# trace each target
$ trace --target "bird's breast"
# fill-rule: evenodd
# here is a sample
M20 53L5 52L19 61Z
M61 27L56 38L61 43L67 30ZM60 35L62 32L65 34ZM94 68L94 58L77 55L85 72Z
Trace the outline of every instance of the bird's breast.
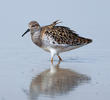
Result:
M33 33L35 34L31 35L31 40L32 38L33 43L40 47L42 46L42 42L40 37L40 33L36 32L38 33Z

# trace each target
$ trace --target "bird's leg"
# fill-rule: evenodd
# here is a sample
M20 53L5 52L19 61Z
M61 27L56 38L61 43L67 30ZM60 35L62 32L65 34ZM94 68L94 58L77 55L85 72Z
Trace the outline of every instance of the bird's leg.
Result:
M62 61L62 58L58 55L57 55L59 59L59 61Z
M51 54L51 62L53 65L53 57L55 56L56 52L52 49L50 50Z
M53 56L51 59L51 63L53 64Z
M59 60L57 65L56 63L56 68L58 69L61 61Z

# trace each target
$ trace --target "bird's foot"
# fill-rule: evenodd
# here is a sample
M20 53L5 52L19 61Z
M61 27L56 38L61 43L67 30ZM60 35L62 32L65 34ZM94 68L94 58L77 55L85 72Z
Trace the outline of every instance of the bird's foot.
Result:
M62 59L59 55L58 57L61 62L62 60Z

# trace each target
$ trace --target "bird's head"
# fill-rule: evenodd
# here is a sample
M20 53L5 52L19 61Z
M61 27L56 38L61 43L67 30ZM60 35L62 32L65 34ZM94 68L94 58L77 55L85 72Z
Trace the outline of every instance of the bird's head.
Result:
M33 33L40 30L41 28L38 22L34 21L32 21L28 24L28 28L29 27L26 31L22 36L22 37L27 33L30 31L32 32L30 33Z

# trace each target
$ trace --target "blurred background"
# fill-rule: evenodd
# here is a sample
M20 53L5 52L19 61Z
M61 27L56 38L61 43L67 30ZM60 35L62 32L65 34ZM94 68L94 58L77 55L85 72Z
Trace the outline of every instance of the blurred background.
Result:
M30 34L25 35L22 39L21 35L27 30L29 21L36 20L42 26L47 25L51 23L56 20L63 21L58 25L63 25L69 27L77 32L81 36L87 37L93 39L93 43L79 49L62 54L64 61L61 66L66 66L66 68L74 69L80 73L86 74L92 78L92 82L88 87L79 88L79 91L82 90L82 91L86 89L88 91L84 91L83 96L81 91L78 96L77 91L73 98L72 92L70 95L70 99L77 98L74 100L80 100L79 96L85 99L90 100L97 98L96 100L103 100L109 98L110 88L110 82L108 79L110 67L109 69L110 62L109 64L110 56L110 47L109 45L110 41L109 37L110 37L110 0L0 0L0 100L27 100L25 93L22 92L22 88L28 89L33 76L43 71L48 68L49 68L50 64L50 55L42 50L36 46L31 42ZM64 96L63 98L65 100L67 99ZM99 84L98 86L95 84Z
M108 49L109 37L110 29L109 31L110 22L109 17L110 19L110 12L109 14L110 5L109 7L110 1L108 0L62 0L33 0L29 1L25 0L20 0L18 1L12 0L8 1L5 0L1 1L0 2L0 13L1 11L0 18L1 35L0 38L0 48L3 48L5 44L5 48L10 48L14 45L21 45L22 48L23 41L26 41L25 45L29 45L32 46L30 41L26 38L30 37L26 35L22 42L21 34L27 29L28 25L28 24L31 20L35 20L39 22L41 26L42 25L46 25L52 23L53 21L58 19L62 21L62 24L60 25L64 25L69 27L74 30L79 34L82 36L89 37L93 39L94 41L94 45L91 45L93 46L88 48L106 49L104 48Z

